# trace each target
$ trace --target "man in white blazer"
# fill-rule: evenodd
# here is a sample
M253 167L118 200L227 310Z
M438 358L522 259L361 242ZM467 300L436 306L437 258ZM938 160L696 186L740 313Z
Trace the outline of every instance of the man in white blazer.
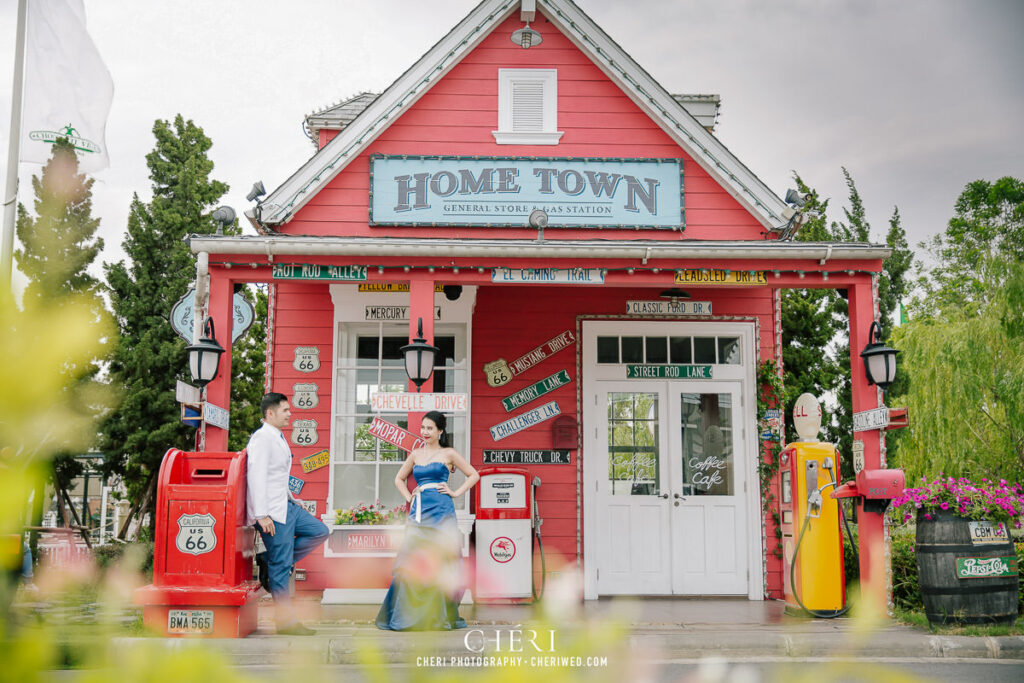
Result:
M273 595L277 611L278 634L310 635L315 632L299 623L291 606L289 590L289 578L294 565L325 541L329 534L328 528L297 503L288 486L292 460L291 451L282 431L290 423L291 407L285 394L270 392L263 397L260 408L264 424L253 433L248 443L247 496L247 521L258 529L267 551L257 556L261 583Z

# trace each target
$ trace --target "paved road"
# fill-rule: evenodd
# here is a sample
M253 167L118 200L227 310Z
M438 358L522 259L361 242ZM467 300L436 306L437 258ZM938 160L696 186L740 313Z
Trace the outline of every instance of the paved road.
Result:
M1024 678L1024 662L1009 660L943 659L925 658L878 659L790 658L761 658L740 660L677 659L653 661L649 670L635 671L626 679L593 676L595 681L628 680L632 683L690 681L697 683L795 683L799 680L834 683L857 683L883 681L894 683L932 682L953 683L977 682L992 683L1020 683ZM366 676L361 667L352 665L306 667L302 672L302 682L309 683L332 681L375 682L382 679ZM435 669L430 673L410 665L391 665L389 669L388 681L426 681L450 675L469 672L465 670ZM236 671L254 681L294 681L294 670L275 665L235 666ZM49 679L61 683L81 680L83 671L54 671L50 673ZM535 672L524 670L522 680L537 681Z

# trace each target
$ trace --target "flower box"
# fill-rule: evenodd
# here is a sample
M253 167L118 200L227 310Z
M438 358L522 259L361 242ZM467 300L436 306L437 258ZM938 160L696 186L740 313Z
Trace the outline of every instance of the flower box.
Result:
M327 557L349 556L372 557L394 557L400 547L405 526L404 524L328 524L331 532L327 542L326 553Z

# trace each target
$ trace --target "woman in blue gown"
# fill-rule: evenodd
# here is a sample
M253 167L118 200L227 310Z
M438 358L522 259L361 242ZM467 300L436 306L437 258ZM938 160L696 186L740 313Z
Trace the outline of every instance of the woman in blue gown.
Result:
M395 478L395 485L410 505L403 543L394 564L393 580L376 619L377 628L392 630L446 630L465 627L466 623L457 612L464 590L461 574L462 535L457 526L453 500L472 488L480 478L478 472L452 448L445 445L445 418L440 412L430 411L422 419L420 435L426 445L411 452ZM457 467L467 478L458 489L453 491L448 485L448 477ZM410 475L414 476L418 487L410 494L406 481Z

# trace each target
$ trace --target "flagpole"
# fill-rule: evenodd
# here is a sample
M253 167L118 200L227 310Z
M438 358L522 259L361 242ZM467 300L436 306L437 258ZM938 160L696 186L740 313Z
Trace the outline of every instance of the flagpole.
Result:
M3 223L2 244L0 244L0 287L11 287L13 259L13 247L17 201L19 158L21 135L23 82L24 74L26 19L26 0L19 0L18 7L15 60L14 71L6 185L3 197Z

